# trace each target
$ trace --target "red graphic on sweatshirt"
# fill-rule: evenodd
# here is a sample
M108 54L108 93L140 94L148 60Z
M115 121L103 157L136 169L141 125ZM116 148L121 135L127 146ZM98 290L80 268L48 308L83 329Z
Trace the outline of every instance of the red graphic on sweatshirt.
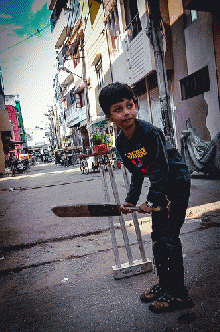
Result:
M135 166L143 172L144 174L149 175L150 173L149 169L149 165L147 163L146 168L142 168L143 165L141 160L139 159L141 158L137 158L138 164L135 160L131 160L131 161L133 164Z

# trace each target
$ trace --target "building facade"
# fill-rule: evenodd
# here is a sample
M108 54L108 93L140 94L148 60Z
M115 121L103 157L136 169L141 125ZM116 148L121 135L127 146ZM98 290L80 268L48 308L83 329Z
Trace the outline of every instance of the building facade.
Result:
M62 10L66 12L64 28L60 34L55 48L59 47L59 66L64 69L59 71L59 77L67 127L75 132L79 130L85 142L86 132L92 144L108 139L114 146L114 140L117 130L112 124L107 122L98 103L98 96L101 88L110 83L118 81L131 85L138 98L138 118L148 121L163 129L164 125L161 113L161 98L158 86L156 64L153 46L150 39L149 14L149 2L144 0L107 0L99 1L91 0L72 1L68 0ZM213 1L183 0L158 0L161 17L162 40L170 107L170 115L176 144L180 150L180 139L182 131L186 129L186 121L190 118L192 126L196 131L199 137L205 140L212 140L220 130L220 104L219 97L220 85L219 81L220 65L220 40L219 5ZM52 0L51 7L56 2ZM61 3L57 0L57 6Z
M5 105L5 96L4 94L2 81L0 78L0 175L6 174L5 173L5 156L9 151L9 145L12 135L12 125L10 121L9 122L9 117L7 109Z
M87 123L90 123L90 114L86 73L84 54L84 37L80 12L80 4L78 0L65 2L57 0L56 2L52 1L49 8L52 10L51 20L52 20L54 13L60 13L53 25L53 31L57 36L57 41L55 45L57 52L57 59L56 63L57 67L57 73L54 82L55 91L54 108L56 109L62 130L61 138L63 147L70 145L79 146L83 145L85 148L89 147L89 136Z
M12 134L11 149L10 147L9 154L18 157L22 149L26 148L26 143L25 132L23 124L23 120L20 103L19 99L19 95L6 95L5 98L5 104L8 112L9 118L10 121L13 127Z

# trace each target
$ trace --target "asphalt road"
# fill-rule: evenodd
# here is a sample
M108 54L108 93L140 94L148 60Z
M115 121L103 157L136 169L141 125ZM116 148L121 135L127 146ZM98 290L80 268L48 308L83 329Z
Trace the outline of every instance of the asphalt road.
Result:
M0 179L1 204L0 208L1 222L0 253L1 313L0 331L105 331L108 327L108 331L218 331L220 311L219 306L219 204L208 206L209 210L196 219L191 215L186 221L181 232L181 238L183 245L186 283L195 302L195 306L191 311L197 315L193 324L178 324L177 317L181 312L159 315L153 314L148 310L148 306L139 302L139 296L143 289L154 284L158 278L152 272L118 280L113 279L112 266L115 264L107 218L57 218L51 211L51 206L93 202L104 202L101 177L99 173L81 174L77 166L66 168L52 164L45 165L41 164L33 167L23 175L12 178ZM219 180L212 180L197 176L192 181L189 207L205 207L209 203L220 202ZM152 259L150 233L150 219L144 215L138 215L147 258ZM126 225L134 258L139 259L139 251L131 216L126 216ZM121 262L127 262L127 258L117 216L114 220ZM121 170L116 169L114 172L121 200L125 198L126 192ZM140 202L145 200L149 184L146 179ZM110 189L111 202L115 201Z

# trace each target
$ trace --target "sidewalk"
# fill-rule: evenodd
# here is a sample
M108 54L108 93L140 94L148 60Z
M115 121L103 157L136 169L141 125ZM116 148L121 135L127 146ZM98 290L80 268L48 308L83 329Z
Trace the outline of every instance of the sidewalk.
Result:
M0 264L1 300L1 313L0 331L75 331L102 332L106 330L110 332L150 331L154 332L167 331L177 331L212 332L219 331L219 270L220 266L219 253L219 240L220 206L215 196L211 202L208 190L203 196L207 195L207 204L192 205L188 210L186 220L181 230L181 239L183 246L183 250L186 284L195 303L192 309L157 315L148 310L148 305L140 302L139 297L143 290L150 287L157 282L157 277L152 271L147 273L117 280L113 276L114 258L109 229L104 229L93 234L51 242L46 242L32 247L28 246L7 252L2 254ZM151 219L142 215L139 219L140 227L147 257L152 259L151 241L150 237L151 225ZM141 259L132 220L126 220L126 226L134 259ZM121 263L128 261L119 224L116 221L115 225ZM178 316L184 312L191 312L196 314L196 320L191 324L178 324ZM16 191L3 191L3 207L10 207L16 197ZM215 189L212 181L212 192L218 191L218 182ZM0 184L0 189L9 188L5 185ZM28 199L28 193L24 192L23 198ZM7 228L0 231L7 235ZM204 182L200 183L198 188L203 187ZM197 186L197 182L193 181L192 186Z

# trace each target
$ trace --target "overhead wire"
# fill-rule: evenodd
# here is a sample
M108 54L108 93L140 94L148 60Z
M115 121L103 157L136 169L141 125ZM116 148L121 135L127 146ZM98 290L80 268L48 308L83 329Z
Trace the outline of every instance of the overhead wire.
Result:
M50 26L51 26L51 22L44 27L40 29L37 29L37 32L36 32L24 39L0 51L0 54L20 44L26 41L35 36L40 34L43 31ZM108 6L109 2L113 1L111 0L109 0L105 5L103 2L103 8L106 8ZM97 38L94 43L96 43L98 39L99 39L102 34L102 31ZM90 14L90 13L89 13L86 18L86 22L88 18ZM60 18L58 18L54 21L56 21ZM95 0L92 0L92 4L94 1ZM93 47L88 48L90 49ZM7 29L6 27L5 29Z
M51 26L51 23L48 24L44 27L40 29L38 29L36 30L38 31L33 34L22 40L17 43L6 48L4 50L0 51L0 54L11 48L12 48L20 44L33 37L39 34L48 27ZM104 6L104 8L106 8L109 2L113 0L109 0ZM88 19L88 18L90 14L89 13L86 19ZM92 0L92 4L94 1L95 0ZM55 21L59 19L57 17L57 19ZM6 27L5 29L7 29Z
M0 54L5 51L7 51L7 50L16 46L31 38L36 35L38 35L44 30L52 24L50 23L48 24L44 27L40 29L38 29L36 30L38 31L24 39L13 45L12 45L5 49L1 51L0 50Z

